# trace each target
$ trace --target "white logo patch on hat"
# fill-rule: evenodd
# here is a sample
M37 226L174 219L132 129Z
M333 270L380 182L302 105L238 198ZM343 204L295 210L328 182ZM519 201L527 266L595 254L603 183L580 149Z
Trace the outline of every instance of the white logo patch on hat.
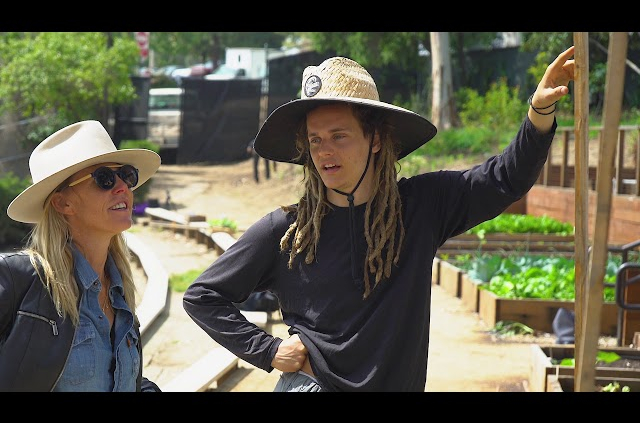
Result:
M304 89L306 97L312 97L316 95L320 90L322 86L322 82L319 76L315 75L311 75L305 82Z

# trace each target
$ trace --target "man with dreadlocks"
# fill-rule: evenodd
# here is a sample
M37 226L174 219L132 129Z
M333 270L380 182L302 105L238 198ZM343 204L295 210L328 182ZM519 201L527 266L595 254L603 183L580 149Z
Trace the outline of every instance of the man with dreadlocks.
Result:
M184 295L183 306L192 319L218 343L257 368L270 372L275 368L283 372L274 391L425 391L430 317L431 268L436 251L447 239L496 216L527 193L537 179L546 160L557 125L555 117L556 102L570 91L567 86L574 73L573 46L551 62L530 99L528 113L511 144L501 153L468 170L431 172L398 180L396 162L436 136L436 127L417 113L380 101L374 80L362 66L346 57L331 57L318 66L309 66L303 72L301 97L274 110L261 127L255 140L255 150L266 159L304 165L304 193L297 204L282 207L261 218L195 280ZM289 339L276 338L245 319L234 304L245 301L252 292L269 290L278 296L284 322L289 326Z

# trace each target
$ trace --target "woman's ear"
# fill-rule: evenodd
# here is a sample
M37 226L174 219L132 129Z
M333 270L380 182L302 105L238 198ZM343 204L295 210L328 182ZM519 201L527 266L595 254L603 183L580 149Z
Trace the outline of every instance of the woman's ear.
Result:
M59 192L55 192L52 196L51 201L51 205L59 214L66 215L73 214L73 210L72 206L65 195Z

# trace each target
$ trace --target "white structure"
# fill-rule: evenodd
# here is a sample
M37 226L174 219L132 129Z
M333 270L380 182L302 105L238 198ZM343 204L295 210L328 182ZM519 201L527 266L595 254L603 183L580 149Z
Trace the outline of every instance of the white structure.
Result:
M239 69L244 69L245 73L244 77L252 79L260 79L266 77L267 67L267 60L285 55L280 49L272 48L226 48L225 64L228 68Z

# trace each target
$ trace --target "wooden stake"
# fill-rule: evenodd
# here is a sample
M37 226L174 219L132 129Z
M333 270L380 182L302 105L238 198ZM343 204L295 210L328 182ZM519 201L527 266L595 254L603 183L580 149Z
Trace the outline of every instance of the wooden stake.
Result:
M582 32L575 32L574 37L575 52L574 97L574 127L575 135L574 139L575 161L575 257L575 302L574 306L575 314L575 356L578 357L582 355L583 346L582 342L583 336L583 309L585 305L584 295L586 283L588 279L588 247L589 243L588 224L589 212L588 208L589 182L588 168L589 138L588 130L589 126L589 90L588 86L589 78L589 56L588 33ZM582 377L582 360L575 359L574 379L577 387Z
M575 358L581 369L575 380L575 392L595 392L595 365L599 339L604 280L608 255L608 236L611 204L613 171L621 111L624 83L626 54L629 35L625 32L611 32L609 43L603 119L603 128L600 144L596 184L596 215L587 286L584 292L584 308L582 314L582 321L579 325L582 331L580 355Z

